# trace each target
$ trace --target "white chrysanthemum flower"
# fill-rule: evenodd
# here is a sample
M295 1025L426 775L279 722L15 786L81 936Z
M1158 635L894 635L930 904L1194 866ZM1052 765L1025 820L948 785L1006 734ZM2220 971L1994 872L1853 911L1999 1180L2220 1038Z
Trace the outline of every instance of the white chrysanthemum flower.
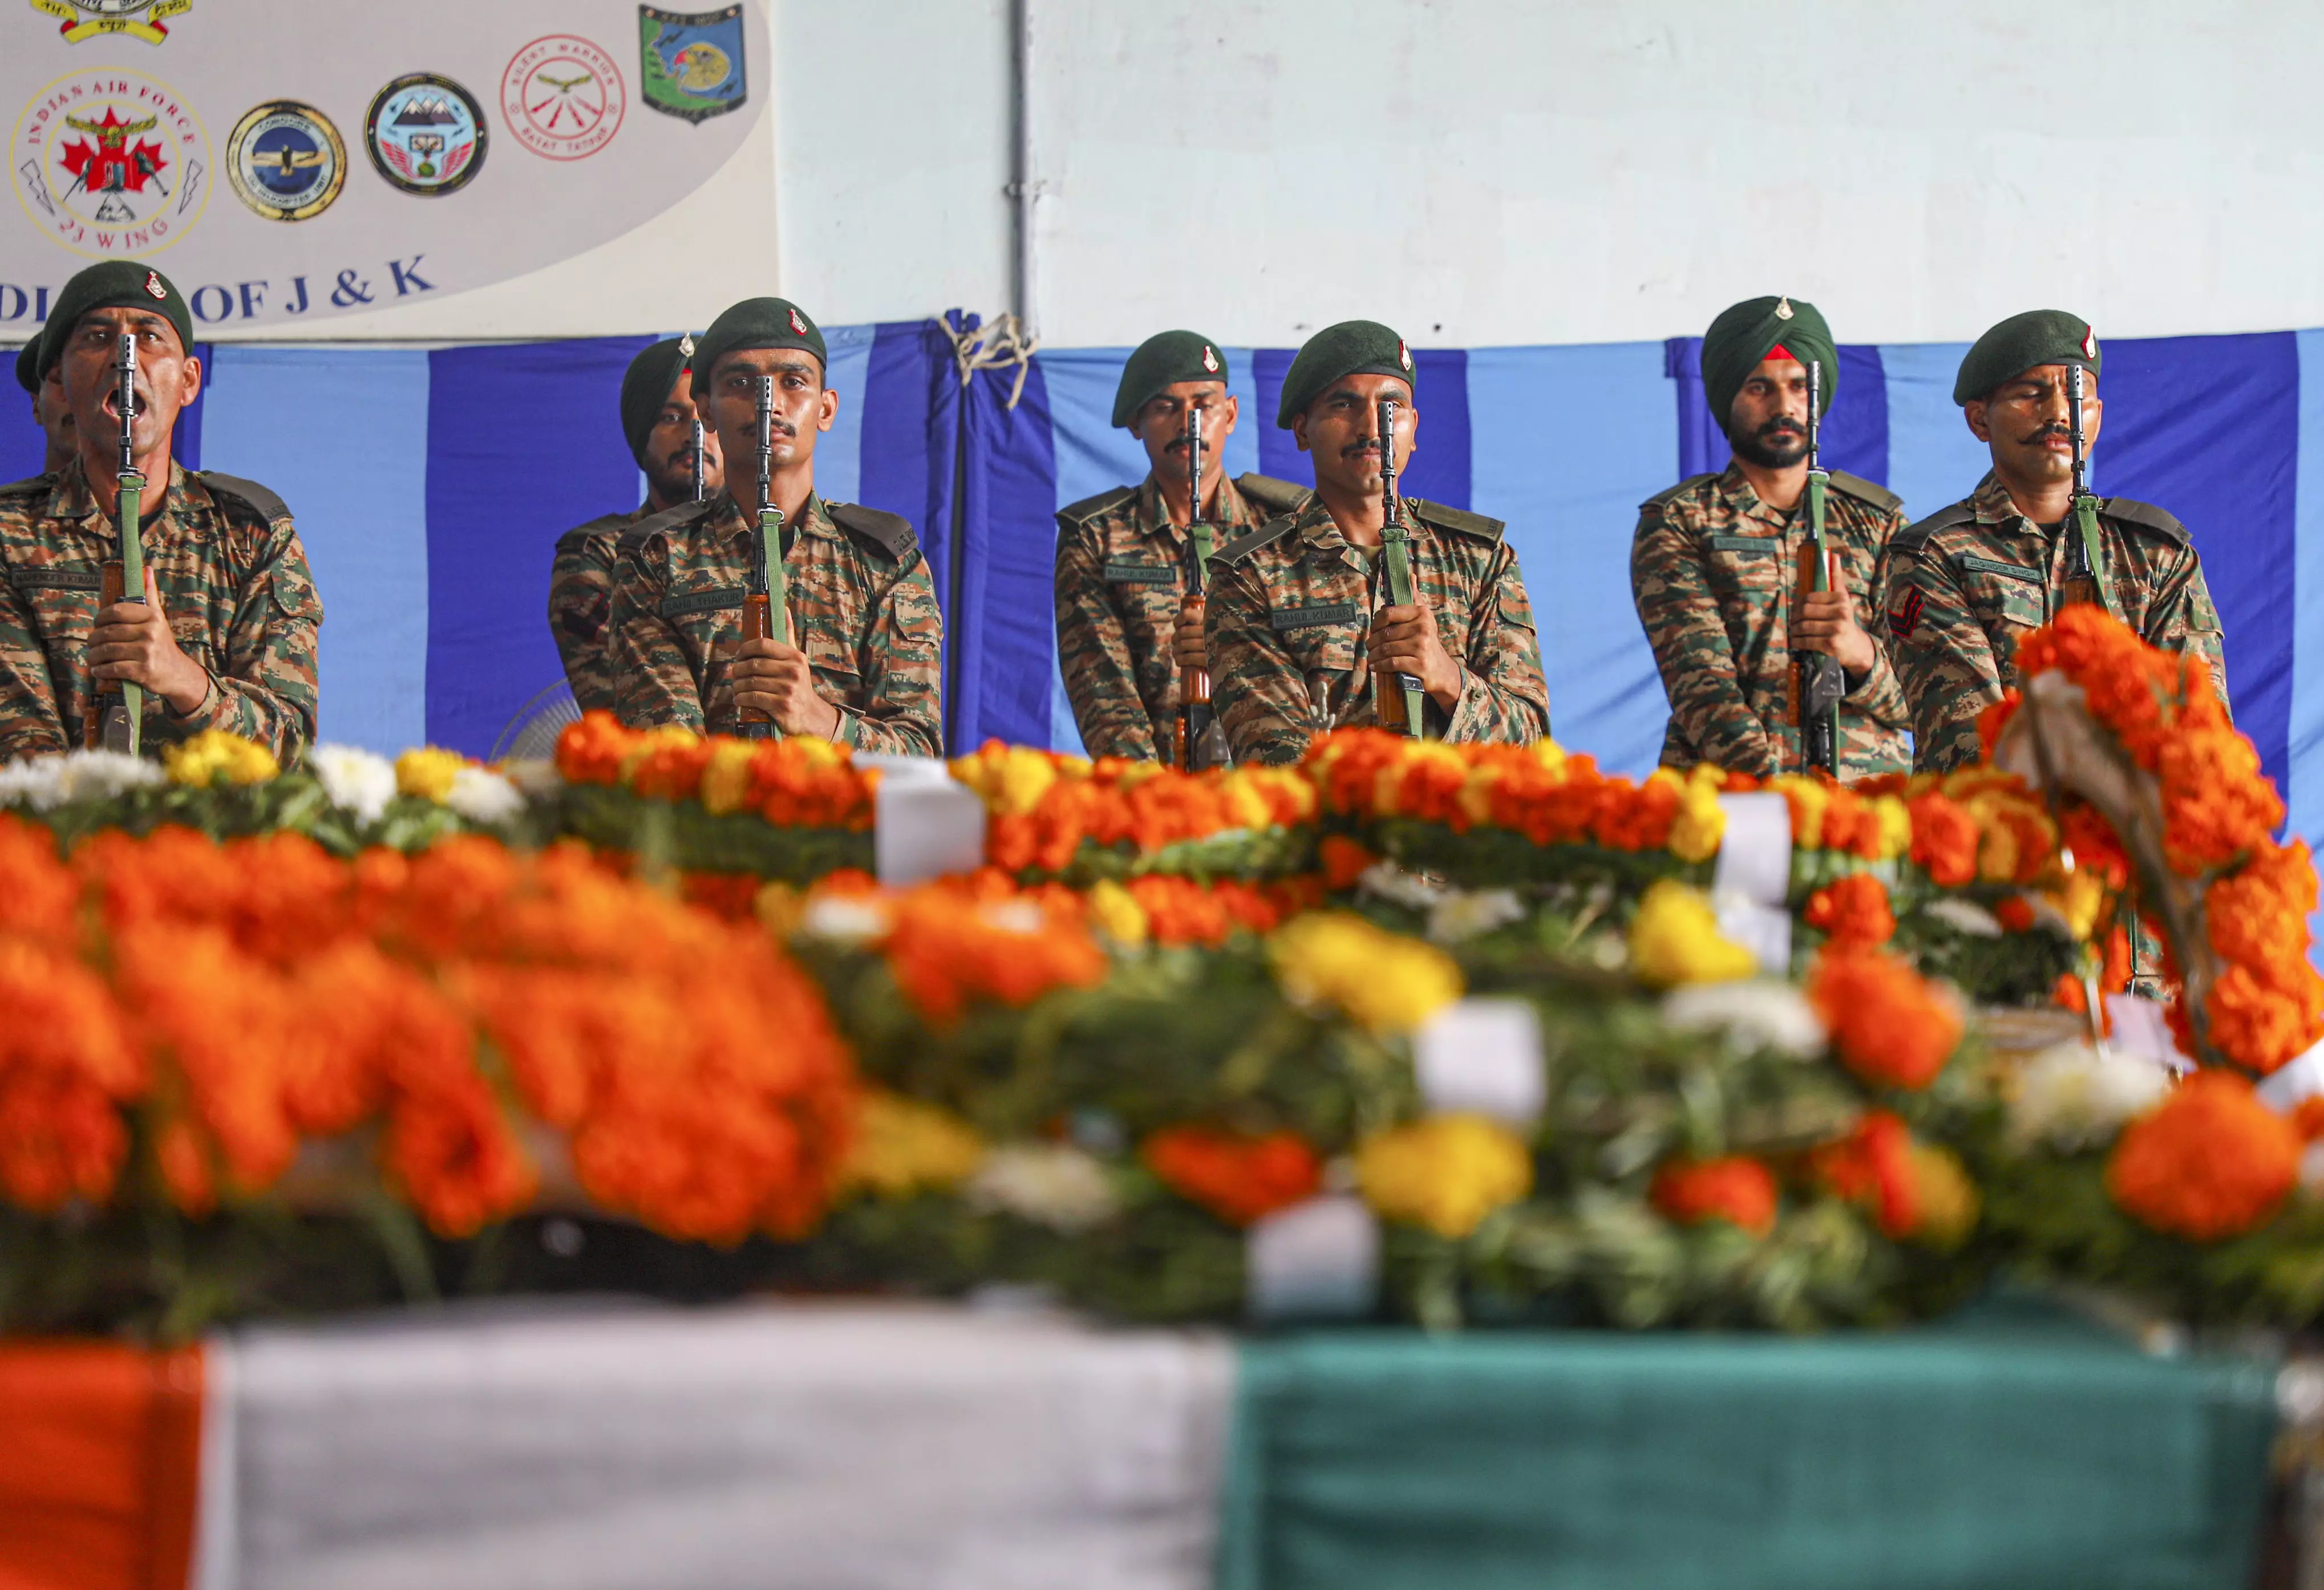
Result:
M964 1190L971 1206L988 1212L1001 1211L1068 1235L1085 1230L1111 1218L1120 1207L1118 1194L1102 1163L1084 1150L1064 1144L1019 1144L1001 1146L989 1153Z
M2005 931L1998 920L1983 906L1966 899L1946 896L1930 902L1922 908L1923 913L1969 936L1998 939Z
M37 811L47 812L69 804L108 800L134 789L155 786L167 782L167 774L161 765L122 753L98 749L19 759L0 769L0 804L28 804Z
M2109 1050L2104 1054L2079 1041L2054 1045L2036 1054L2019 1070L2008 1104L2011 1133L2023 1145L2041 1142L2069 1151L2100 1144L2112 1137L2126 1121L2159 1102L2171 1085L2168 1073L2153 1061Z
M1823 1052L1827 1038L1824 1024L1797 987L1777 979L1756 979L1677 986L1664 997L1661 1008L1665 1024L1681 1031L1721 1033L1744 1048L1765 1049L1799 1058L1811 1058Z
M845 946L858 946L885 938L890 929L890 915L886 906L876 899L843 896L826 896L814 899L804 911L799 923L800 933Z
M308 752L307 765L316 775L331 804L367 825L378 822L397 792L397 778L392 764L381 756L360 748L338 744L318 744Z
M523 812L524 797L506 777L492 769L465 766L456 772L444 804L464 819L480 825L497 826L507 823Z
M1513 890L1503 889L1449 892L1431 908L1426 936L1439 944L1457 944L1524 918L1526 909Z
M1443 887L1383 859L1371 865L1357 878L1359 889L1417 911L1430 911L1447 892Z
M498 770L528 799L536 801L555 796L563 789L565 782L553 761L546 759L514 758L500 764Z
M14 758L0 768L0 806L12 807L27 804L37 810L49 810L57 804L57 790L62 786L66 758L59 754Z

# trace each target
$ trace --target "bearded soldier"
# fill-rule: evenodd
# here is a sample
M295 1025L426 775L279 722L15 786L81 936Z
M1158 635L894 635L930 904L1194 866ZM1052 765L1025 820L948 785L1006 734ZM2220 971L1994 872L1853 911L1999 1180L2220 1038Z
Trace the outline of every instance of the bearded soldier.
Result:
M762 297L731 306L697 341L690 389L727 462L724 492L711 501L684 504L638 521L620 539L611 657L615 712L626 723L733 732L740 710L765 712L783 733L815 736L877 751L935 757L943 746L940 704L942 625L930 574L908 522L897 514L824 501L814 491L814 446L838 415L839 395L826 385L826 345L816 325L788 300ZM773 381L770 499L781 514L780 549L790 641L742 639L742 619L760 477L756 416L761 378Z
M1152 760L1168 758L1177 713L1181 670L1205 667L1202 608L1187 602L1194 548L1186 434L1189 410L1195 416L1204 448L1201 517L1221 544L1258 527L1269 514L1294 510L1307 494L1303 488L1252 473L1226 480L1222 448L1239 421L1239 400L1228 392L1227 360L1213 341L1193 331L1161 332L1139 345L1124 366L1113 408L1112 425L1128 428L1145 448L1152 467L1141 485L1116 487L1061 510L1055 571L1056 615L1061 671L1084 746L1090 756Z
M620 415L625 439L647 482L646 500L635 510L605 515L566 533L557 542L549 601L549 621L576 702L582 710L613 709L613 698L608 648L616 543L623 531L650 515L717 492L724 483L718 439L706 429L701 454L701 492L696 492L694 434L697 413L691 389L692 337L655 342L634 357L625 374L620 394Z
M1886 622L1912 714L1918 769L1941 771L1978 760L1977 720L1984 707L2020 684L2015 654L2021 639L2056 614L2066 599L2080 544L2073 520L2071 369L2084 371L2081 415L2086 444L2096 444L2104 410L2098 394L2102 352L2089 323L2061 310L2036 310L2012 317L1988 330L1964 356L1952 394L1973 434L1988 447L1993 467L1969 497L1913 525L1895 538L1885 588ZM2094 594L2150 644L2203 657L2224 704L2227 697L2220 621L2187 530L2171 513L2150 504L2118 497L2098 500Z
M1314 459L1316 490L1304 506L1222 547L1213 562L1206 637L1217 711L1237 762L1296 762L1319 728L1376 722L1372 674L1376 666L1420 681L1424 734L1446 740L1530 742L1549 733L1549 706L1529 601L1501 521L1418 499L1402 500L1409 529L1414 603L1383 605L1382 536L1386 509L1378 406L1384 394L1397 400L1392 443L1399 467L1414 448L1417 429L1413 358L1400 335L1377 322L1350 321L1323 329L1301 348L1286 377L1277 420Z
M65 284L38 345L42 401L70 412L76 452L58 472L0 489L0 551L9 576L0 587L0 759L81 747L92 681L136 683L144 691L141 745L151 754L208 728L226 729L267 747L287 764L314 738L318 709L317 648L322 610L290 513L278 496L253 482L181 467L171 452L177 417L199 393L203 375L187 303L169 279L141 262L111 260L86 269ZM134 462L146 482L139 532L144 564L143 596L99 607L103 565L122 556L116 523L119 487L118 346L124 333L135 340Z
M1800 591L1801 548L1812 540L1803 503L1807 483L1808 361L1820 364L1821 400L1827 412L1839 385L1836 347L1821 314L1806 301L1770 296L1731 306L1711 323L1701 351L1706 399L1734 454L1724 472L1691 477L1643 503L1631 552L1634 600L1657 662L1672 711L1660 761L1679 767L1704 762L1763 777L1803 767L1801 731L1792 704L1796 652L1818 652L1839 661L1847 686L1839 706L1838 770L1844 778L1903 770L1907 763L1905 701L1886 651L1857 617L1876 611L1886 546L1904 523L1895 494L1846 472L1829 471L1825 532L1835 571L1829 591Z

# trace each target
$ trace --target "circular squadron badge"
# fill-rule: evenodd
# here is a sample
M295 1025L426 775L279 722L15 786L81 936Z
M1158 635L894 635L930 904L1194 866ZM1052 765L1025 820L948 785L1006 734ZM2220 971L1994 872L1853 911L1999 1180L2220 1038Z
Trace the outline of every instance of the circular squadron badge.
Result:
M179 241L201 216L214 179L212 149L201 120L172 87L141 73L110 67L84 69L54 80L35 95L16 121L8 150L10 178L29 218L56 241L85 256L118 257L156 252Z
M365 144L374 168L391 185L410 194L431 197L453 193L471 181L484 164L488 127L480 103L461 85L438 74L421 72L400 77L384 87L373 100L365 125Z
M260 105L243 116L228 139L228 174L236 195L253 211L266 218L290 223L308 219L327 208L340 194L346 176L346 157L341 136L331 122L314 106L294 100L275 100Z
M527 43L507 64L501 87L501 121L508 134L534 153L554 160L577 160L595 153L609 143L621 125L625 108L625 87L618 65L610 54L589 41L572 35L549 35Z

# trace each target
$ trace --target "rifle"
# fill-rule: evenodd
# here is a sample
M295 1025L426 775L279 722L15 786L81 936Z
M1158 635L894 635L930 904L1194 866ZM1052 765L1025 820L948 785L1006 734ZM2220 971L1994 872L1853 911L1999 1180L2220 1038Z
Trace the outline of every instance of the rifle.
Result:
M2072 466L2071 524L2066 534L2066 575L2061 596L2062 604L2092 603L2114 611L2106 593L2103 552L2097 522L2097 500L2087 488L2087 443L2083 418L2086 371L2080 363L2068 365L2068 379Z
M1395 419L1399 404L1396 397L1384 395L1377 400L1376 419L1381 451L1383 522L1381 536L1381 563L1386 576L1388 605L1406 606L1415 603L1409 556L1409 532L1402 511L1394 453ZM1422 738L1424 720L1424 696L1421 680L1389 669L1374 667L1375 711L1380 728L1410 738Z
M120 556L101 565L98 611L123 602L144 602L144 580L141 535L143 474L136 467L134 430L137 411L134 384L137 370L134 334L121 334L116 361L118 430L118 527ZM142 738L143 687L131 681L99 681L91 676L85 710L82 745L138 755Z
M752 535L742 623L743 639L770 639L788 645L787 594L781 556L781 512L771 503L770 483L772 462L773 377L762 376L758 379L756 429L759 455L758 503ZM756 709L738 709L741 736L752 739L779 739L782 734L769 713Z
M1225 766L1229 760L1222 730L1213 709L1210 674L1206 668L1183 668L1173 761L1183 771L1192 773L1206 767ZM1204 584L1207 560L1213 550L1213 528L1204 518L1202 411L1189 401L1185 413L1193 562L1186 605L1199 610L1205 602Z
M703 422L697 418L692 424L691 461L693 500L696 504L706 500L706 429Z
M1844 671L1836 658L1822 653L1802 651L1795 655L1790 691L1793 722L1799 732L1803 767L1838 777L1838 709L1847 688ZM1830 547L1825 528L1829 473L1820 463L1821 361L1810 360L1807 364L1809 385L1806 495L1809 537L1800 548L1794 611L1803 609L1806 595L1831 590Z

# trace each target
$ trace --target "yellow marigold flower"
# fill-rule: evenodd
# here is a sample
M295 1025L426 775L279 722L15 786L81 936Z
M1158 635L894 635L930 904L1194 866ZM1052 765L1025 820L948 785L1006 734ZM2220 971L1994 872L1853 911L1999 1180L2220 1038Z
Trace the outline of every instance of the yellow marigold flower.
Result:
M1823 819L1831 800L1828 789L1813 779L1787 774L1770 780L1767 787L1783 793L1791 799L1794 823L1794 844L1802 850L1821 848Z
M1489 762L1472 763L1458 798L1460 808L1471 826L1490 826L1492 793L1503 776L1499 764Z
M1684 781L1678 812L1673 822L1667 841L1668 850L1681 860L1700 863L1716 855L1723 840L1725 818L1719 802L1720 775L1715 767L1704 777L1704 769L1699 768Z
M702 774L697 795L703 806L710 814L727 814L741 810L750 788L752 767L760 747L752 741L723 739L715 747ZM822 743L809 740L801 745Z
M1909 853L1913 834L1913 826L1909 806L1904 799L1893 795L1874 797L1870 804L1877 827L1877 859L1894 860Z
M1279 987L1296 1004L1336 1007L1374 1034L1411 1033L1462 994L1462 979L1457 965L1443 951L1426 942L1388 932L1353 914L1320 912L1303 914L1276 932L1269 941L1270 956Z
M281 766L272 750L229 731L211 728L164 751L165 769L172 783L191 787L208 787L219 783L240 786L271 781L280 775Z
M969 1126L946 1111L881 1090L867 1090L860 1100L855 1135L839 1175L841 1190L868 1192L890 1199L902 1199L922 1190L954 1187L972 1176L984 1159L984 1144Z
M1465 1238L1489 1214L1526 1196L1533 1184L1533 1160L1526 1144L1510 1127L1489 1117L1464 1113L1434 1117L1373 1135L1359 1145L1355 1169L1363 1197L1383 1218L1425 1227L1449 1239Z
M1907 1151L1919 1218L1910 1238L1921 1245L1942 1250L1956 1248L1976 1226L1981 1204L1975 1185L1956 1154L1938 1145L1914 1141Z
M637 767L661 748L673 745L690 746L702 738L692 731L678 725L664 725L642 732L622 758L617 777L624 786L628 786ZM402 778L403 758L398 758L399 780ZM420 793L405 786L404 794ZM444 775L447 789L450 776L448 772ZM406 758L422 753L407 751ZM450 752L434 752L438 755L451 756ZM439 795L429 798L442 799Z
M1057 763L1043 752L1021 747L1011 747L1001 757L996 785L987 794L1001 812L1012 815L1028 814L1058 779Z
M2106 885L2095 871L2080 869L2066 877L2062 887L2047 896L2068 924L2077 940L2088 942L2098 928L2100 914L2107 899Z
M781 881L770 881L763 884L753 897L753 911L758 920L778 942L787 942L796 933L803 922L807 908L807 896L803 890Z
M456 777L466 761L456 751L432 747L409 749L398 758L395 765L399 794L442 803L448 795Z
M1374 804L1379 816L1400 815L1400 791L1407 772L1417 764L1433 761L1466 770L1466 760L1458 748L1439 740L1409 740L1399 748L1401 755L1382 767L1375 778Z
M1123 947L1136 947L1145 943L1148 935L1148 914L1127 888L1111 879L1102 879L1090 889L1087 899L1091 915L1101 933Z
M1256 785L1248 778L1231 776L1222 782L1219 789L1229 826L1249 829L1262 829L1270 825L1271 813L1265 795Z
M1116 786L1125 791L1131 789L1155 777L1176 770L1172 765L1159 761L1133 761L1125 766L1115 778ZM1084 762L1077 771L1068 764L1065 770L1073 777L1087 777L1088 767Z
M1662 879L1648 887L1629 928L1629 946L1632 966L1643 979L1664 986L1726 981L1755 976L1758 963L1750 951L1722 935L1710 900L1701 891L1672 879Z

